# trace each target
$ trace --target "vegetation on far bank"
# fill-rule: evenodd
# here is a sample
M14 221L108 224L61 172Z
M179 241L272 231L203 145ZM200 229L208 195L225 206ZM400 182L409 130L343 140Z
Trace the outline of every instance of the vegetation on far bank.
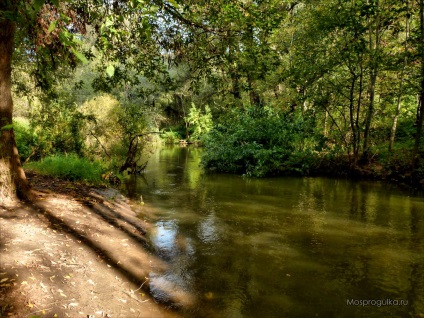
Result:
M158 141L169 143L189 142L204 145L203 165L210 170L241 174L254 177L291 174L302 175L324 174L379 178L421 186L424 182L423 124L424 112L424 27L422 2L364 1L341 2L333 0L289 3L273 0L225 4L220 0L188 6L177 0L162 6L117 1L113 10L106 5L93 6L91 1L59 1L37 1L32 9L21 1L0 5L0 22L7 37L0 37L0 46L14 45L15 55L5 62L13 65L13 73L3 75L12 79L13 99L0 101L15 117L1 122L0 159L2 171L18 169L5 159L11 157L15 135L21 161L44 172L93 182L99 174L111 172L122 175L141 173ZM12 173L3 182L22 174ZM87 21L84 27L76 21Z

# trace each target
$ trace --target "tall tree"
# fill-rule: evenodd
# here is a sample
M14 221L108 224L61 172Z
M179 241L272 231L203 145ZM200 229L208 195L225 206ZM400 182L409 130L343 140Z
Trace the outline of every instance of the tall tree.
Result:
M110 1L60 0L1 0L0 5L0 170L0 204L11 199L17 194L20 199L31 199L30 188L19 160L12 123L13 105L11 90L11 75L14 50L27 57L27 62L37 64L34 74L39 88L48 91L54 79L54 71L65 66L74 67L78 61L86 62L92 52L80 53L81 40L89 25L96 34L95 39L96 52L104 58L103 69L108 76L100 79L101 84L113 81L137 80L137 76L127 70L135 70L137 74L153 77L162 67L157 34L167 29L159 20L158 12L161 11L189 25L201 27L201 22L197 23L186 20L177 9L168 3L152 0L151 2L119 0Z
M21 165L16 145L12 123L13 109L13 102L11 92L11 83L12 59L14 48L14 40L16 25L12 20L0 16L0 204L5 203L13 198L16 186L17 190L17 194L20 198L29 199L29 185ZM7 1L0 4L0 11L10 12L17 9L12 3Z

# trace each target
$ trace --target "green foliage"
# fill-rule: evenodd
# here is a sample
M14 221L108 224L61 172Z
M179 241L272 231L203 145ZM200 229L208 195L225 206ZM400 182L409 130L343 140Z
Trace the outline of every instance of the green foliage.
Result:
M38 148L38 157L44 157L52 154L61 153L76 153L80 156L83 152L84 146L84 142L82 133L82 129L84 122L87 118L80 112L76 109L76 105L69 99L65 97L63 98L50 101L45 101L40 106L32 108L31 123L32 129L37 136Z
M112 96L107 94L102 94L102 95L91 98L80 106L79 111L89 120L86 120L82 128L82 132L84 135L85 154L90 157L95 158L103 158L108 156L111 156L115 149L119 147L120 138L122 138L122 132L117 124L120 117L120 105L118 100Z
M178 132L172 131L172 129L169 129L171 130L165 132L162 135L161 133L161 138L164 140L165 144L171 144L178 143L179 140L183 138L181 136Z
M200 108L196 108L195 104L193 102L188 115L185 120L189 123L191 132L190 140L195 141L199 141L203 135L207 133L211 129L213 124L212 120L212 116L210 108L207 104L205 107L205 111L203 113Z
M36 162L32 162L25 165L25 168L33 169L42 174L44 174L62 178L72 181L83 181L92 184L98 184L102 183L101 175L106 171L106 168L98 162L88 160L88 159L78 157L76 154L64 155L60 154L47 157L40 161Z
M14 130L18 151L20 158L21 162L23 162L32 155L37 153L37 151L39 148L38 136L37 136L27 120L23 118L16 118L14 121Z
M202 161L205 167L224 172L239 173L257 177L282 173L303 173L309 167L305 165L296 166L297 161L295 156L302 147L297 140L307 138L307 124L302 118L290 113L280 112L267 107L263 108L252 107L245 110L234 110L210 131L205 139L206 151Z

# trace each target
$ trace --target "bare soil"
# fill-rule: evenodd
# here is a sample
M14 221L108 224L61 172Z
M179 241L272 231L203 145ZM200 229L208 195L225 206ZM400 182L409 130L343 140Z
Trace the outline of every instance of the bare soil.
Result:
M0 206L0 317L170 317L179 317L178 312L172 304L159 304L151 294L149 286L149 273L153 271L157 273L166 270L167 264L154 254L145 234L151 226L140 215L142 207L135 206L114 189L95 189L84 185L33 174L28 174L37 198L33 203L18 203L10 208ZM190 299L185 293L175 293L176 302L189 306Z

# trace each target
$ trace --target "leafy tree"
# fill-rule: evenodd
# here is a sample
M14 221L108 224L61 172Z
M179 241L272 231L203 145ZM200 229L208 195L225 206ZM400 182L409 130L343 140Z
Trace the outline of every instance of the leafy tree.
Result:
M161 50L157 34L167 30L159 17L167 14L187 24L201 26L201 24L184 19L178 9L169 3L119 0L107 2L75 0L69 1L54 0L50 1L40 0L8 0L0 2L0 127L1 131L0 142L0 178L1 200L3 201L14 196L14 187L19 197L26 199L30 197L30 189L19 160L12 124L13 106L11 91L12 55L21 56L26 62L35 64L34 73L38 87L48 92L55 79L55 70L75 67L79 61L86 63L89 58L95 53L102 57L103 63L99 64L99 69L106 71L97 82L109 85L114 82L131 81L137 83L138 78L127 70L133 70L148 77L152 77L163 69ZM81 52L81 39L87 32L87 25L91 25L91 31L96 34L94 42L95 50Z
M210 109L206 104L204 114L200 109L196 108L195 104L193 102L186 120L191 126L192 133L190 137L192 140L197 141L212 128L212 117Z

